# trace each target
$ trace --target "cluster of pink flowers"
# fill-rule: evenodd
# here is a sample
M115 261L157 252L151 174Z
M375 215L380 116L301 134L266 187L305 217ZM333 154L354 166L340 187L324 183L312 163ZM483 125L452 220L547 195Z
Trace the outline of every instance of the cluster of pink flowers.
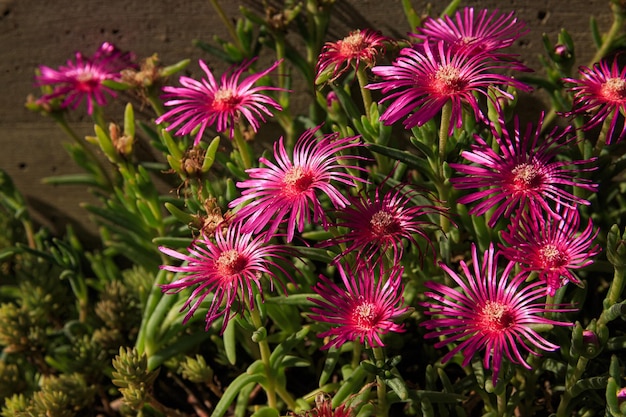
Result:
M516 117L510 129L504 119L488 121L480 102L481 95L500 111L501 103L493 97L513 99L510 89L529 91L529 87L504 71L527 71L515 56L501 52L525 33L525 25L510 14L465 8L448 17L427 20L411 37L415 43L401 49L391 65L375 65L392 40L373 30L358 30L323 47L317 65L317 78L334 81L352 69L370 68L373 80L366 89L377 91L385 108L379 120L390 125L402 120L406 129L424 125L450 105L449 136L461 127L467 110L488 129L488 135L475 135L469 148L459 155L466 162L449 164L456 174L451 180L460 204L471 204L469 215L486 216L488 228L501 227L501 243L486 250L481 261L475 244L471 246L471 264L460 261L461 275L444 262L438 264L457 287L433 281L427 282L424 306L426 337L439 339L435 347L454 345L443 357L443 363L462 352L466 366L478 351L484 351L484 364L496 382L504 358L528 368L521 351L558 349L532 328L537 324L570 325L543 315L570 310L540 301L568 283L581 284L574 270L588 266L600 249L592 244L596 234L590 219L581 233L578 206L591 204L585 197L598 187L580 175L594 168L595 158L572 160L558 159L559 150L577 141L573 128L556 128L542 135L543 118L522 130ZM427 229L436 227L428 216L447 216L447 209L436 205L416 205L413 196L420 193L409 184L372 186L363 167L368 148L358 136L342 137L337 132L324 134L322 125L303 132L292 150L280 139L273 145L273 159L260 157L258 166L246 170L249 178L236 184L242 194L228 205L234 214L211 235L196 239L186 255L164 247L161 252L184 263L161 268L180 274L176 281L163 285L163 291L174 292L194 288L185 306L187 321L205 300L210 299L205 326L223 317L222 331L235 313L234 306L254 308L254 293L263 293L263 281L282 283L279 274L289 277L288 258L294 253L278 242L290 243L309 227L348 230L319 245L338 248L335 262L341 283L323 275L313 289L311 319L332 326L319 336L328 338L323 348L338 347L353 340L374 347L384 346L382 335L405 330L397 321L409 311L403 300L403 258L411 244L416 251L432 245ZM181 76L180 87L164 87L165 106L171 108L155 121L177 135L195 135L196 146L210 126L231 138L244 121L255 131L282 106L268 94L284 89L258 84L279 66L279 62L244 78L254 62L247 62L222 76L219 83L204 61L199 63L206 77L200 81ZM595 68L580 68L581 79L564 79L575 99L566 116L589 118L584 124L585 131L607 122L605 144L619 142L626 134L626 69L602 61ZM130 65L128 55L105 43L91 59L80 56L57 71L43 66L37 83L55 87L45 99L62 98L64 106L75 107L85 97L90 114L95 104L105 105L104 93L113 94L104 81L118 79L120 70ZM527 283L534 272L538 279Z

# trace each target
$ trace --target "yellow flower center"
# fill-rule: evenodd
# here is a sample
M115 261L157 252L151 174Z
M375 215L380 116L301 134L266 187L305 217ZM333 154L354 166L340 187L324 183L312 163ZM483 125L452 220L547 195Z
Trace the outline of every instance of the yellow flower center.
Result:
M619 78L610 78L602 85L601 90L601 94L606 100L611 101L621 101L626 99L626 80Z
M539 256L541 263L544 267L551 268L559 267L564 266L567 262L567 257L556 245L552 244L545 244L539 251Z
M220 275L225 277L229 277L240 273L246 268L247 264L246 258L242 256L237 250L232 249L222 252L216 262L216 268Z
M364 38L360 31L355 31L346 37L338 43L339 48L339 52L342 56L347 57L354 57L358 56L360 52L364 49L365 45Z
M513 185L516 190L525 190L537 188L541 184L542 180L542 175L539 169L535 165L527 163L523 163L513 168L512 172L513 176Z
M225 111L232 111L239 103L239 98L235 95L233 90L229 89L220 89L215 92L212 104L211 105L213 110L218 112Z
M372 216L370 220L370 225L372 232L376 235L385 235L393 233L398 231L399 226L393 215L388 212L384 211L379 211Z
M362 330L370 330L375 327L377 316L377 310L375 304L367 301L362 300L362 302L358 305L355 308L352 315L352 319L356 327Z
M461 73L458 68L448 65L440 65L433 78L433 88L435 93L442 95L453 95L462 91L466 84L466 81L461 78Z
M288 169L283 178L284 190L288 195L297 195L309 190L314 181L314 177L311 172L305 170L298 166L293 166Z
M515 324L515 316L508 305L492 301L487 301L480 309L478 313L479 330L497 333L504 331L511 327Z

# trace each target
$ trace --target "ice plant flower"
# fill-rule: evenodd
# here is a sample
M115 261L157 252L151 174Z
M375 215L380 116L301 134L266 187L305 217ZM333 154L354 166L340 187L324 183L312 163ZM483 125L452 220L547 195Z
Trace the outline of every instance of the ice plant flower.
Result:
M335 182L349 186L355 186L361 179L348 172L347 168L363 170L356 166L347 165L351 159L359 159L358 156L343 155L340 153L362 146L357 137L339 138L338 132L316 138L319 126L303 133L297 141L291 158L285 148L282 137L274 145L274 153L275 163L263 157L258 160L266 167L252 168L246 170L250 178L235 185L242 190L241 196L230 203L231 208L243 205L235 214L233 222L244 222L243 230L247 232L260 233L269 223L268 238L275 234L283 219L287 218L287 242L292 240L296 229L302 233L305 224L322 222L323 228L328 229L328 222L324 208L318 197L318 192L325 194L335 208L343 207L350 202L335 185Z
M333 409L331 400L327 398L326 399L324 394L318 394L315 399L315 408L303 412L302 417L353 417L354 415L353 409L349 407L345 404L341 404Z
M564 83L571 85L566 89L574 93L572 110L566 114L571 116L592 114L583 126L583 130L589 130L609 120L605 143L620 142L626 135L626 123L622 122L621 128L617 127L620 113L626 113L626 66L620 70L616 59L609 67L608 61L602 61L590 68L582 66L579 70L580 79L564 78Z
M523 271L530 272L537 272L540 280L547 284L547 293L552 296L557 289L570 282L580 285L580 281L572 271L585 267L593 263L592 258L600 252L598 245L591 247L593 241L599 232L595 232L590 218L585 229L579 233L580 216L576 208L563 207L559 212L560 218L555 218L544 214L536 215L524 213L513 220L506 231L501 236L506 245L499 245L502 255L509 260L518 263Z
M349 268L339 264L337 269L339 273L343 286L339 286L330 279L321 274L319 282L313 287L313 291L321 297L308 299L317 306L311 308L311 319L320 322L328 323L332 326L329 330L319 334L320 339L329 337L329 341L321 348L339 347L350 341L358 341L372 347L384 347L381 336L390 332L404 332L404 325L395 323L398 318L408 311L409 307L401 307L403 287L401 280L403 268L399 266L387 271L383 270L382 266L378 268L372 268L361 262L356 268Z
M102 106L106 105L107 101L106 95L116 96L115 92L103 83L108 80L121 81L121 71L132 66L132 55L127 52L123 52L110 43L106 42L101 45L93 56L88 57L79 52L75 53L75 61L68 60L66 65L55 69L45 66L39 66L40 75L36 76L36 85L41 86L51 86L53 89L51 93L45 95L41 98L42 102L48 102L53 99L62 98L61 108L68 108L75 109L83 100L87 101L88 114L92 114L95 105Z
M461 366L467 366L479 351L485 350L483 364L486 369L492 369L492 382L496 384L503 359L505 358L526 368L532 369L522 356L523 349L534 355L539 355L533 350L553 351L560 347L542 337L532 326L544 324L568 326L572 324L546 318L543 313L569 311L548 306L541 300L545 295L545 286L539 280L524 286L527 275L518 274L511 278L514 263L509 262L502 272L498 273L498 257L492 245L485 252L481 263L477 253L476 245L472 245L472 265L468 266L464 260L460 262L461 275L442 262L440 266L458 287L454 288L435 281L428 281L424 284L430 291L425 292L425 296L433 300L420 303L426 308L425 314L432 317L420 324L430 331L424 337L428 339L440 339L435 345L436 349L457 342L442 358L443 364L460 352L464 359Z
M272 98L265 94L268 91L284 89L270 86L254 86L258 81L276 68L280 64L279 60L263 71L247 76L241 80L243 72L248 70L254 60L248 61L228 72L223 73L219 83L204 61L199 60L199 65L207 76L200 81L184 76L179 79L181 87L167 86L163 87L165 104L172 108L156 119L157 125L168 121L167 132L176 129L175 134L179 136L190 134L199 127L194 140L194 147L200 142L204 132L208 126L215 125L216 130L221 133L228 132L230 138L233 139L235 126L240 122L242 115L256 133L260 125L260 121L265 122L265 117L273 116L271 110L281 111L282 107Z
M444 41L450 45L454 51L466 54L485 52L491 53L510 46L521 36L527 33L524 22L517 19L514 12L502 13L496 10L490 13L486 8L477 12L471 7L467 7L457 11L453 16L446 15L439 18L427 18L421 28L417 28L418 32L410 35L420 39L431 42Z
M353 67L356 69L362 63L368 66L374 65L378 56L384 52L386 44L391 40L384 36L378 31L370 29L363 30L353 30L348 36L336 42L328 42L323 46L316 65L316 83L319 80L335 80Z
M415 236L419 236L427 246L433 247L426 229L430 227L437 228L438 226L429 220L429 214L445 215L445 209L432 205L415 205L413 198L420 197L428 201L415 190L404 190L404 186L394 187L386 192L382 190L382 184L374 190L372 198L363 192L356 196L348 196L350 204L339 210L337 214L338 218L337 225L350 229L346 234L330 240L323 244L346 244L346 249L342 252L341 256L354 252L358 258L370 262L373 256L391 250L393 260L399 262L403 254L403 239L407 240L417 247L421 253L421 247Z
M253 236L249 233L243 233L238 226L231 225L224 232L221 228L212 236L203 235L194 241L186 255L165 247L158 248L161 252L184 263L180 265L162 265L162 269L176 273L176 281L162 285L162 291L169 293L176 293L188 288L194 288L181 310L189 309L184 319L186 323L206 298L213 295L205 318L207 330L214 321L220 317L224 318L222 332L226 328L228 321L244 308L245 303L253 309L254 292L257 291L263 294L262 281L266 276L272 284L279 281L275 269L287 274L281 265L287 250L280 245L266 244L262 235ZM235 301L240 301L239 311L230 311Z
M509 67L507 63L494 59L493 55L486 53L478 53L466 55L454 52L444 41L434 43L425 42L412 48L403 48L398 58L389 66L376 66L372 68L372 73L380 77L381 81L369 84L367 88L381 91L383 95L381 102L391 102L380 118L388 126L406 117L403 123L407 129L424 124L433 118L448 101L452 103L450 128L448 134L452 134L455 127L460 128L462 124L463 106L469 106L478 121L484 118L479 107L477 93L489 97L488 89L493 89L500 96L512 99L512 95L506 91L506 87L514 87L520 90L529 90L529 87L509 76L496 72Z
M577 204L590 204L587 200L576 196L561 187L577 187L594 192L598 186L587 179L575 177L576 172L595 168L575 168L576 166L592 163L595 159L569 161L555 160L560 147L566 146L576 138L568 127L564 129L554 128L544 139L540 133L543 122L543 114L534 131L529 123L523 136L520 132L519 120L515 117L513 133L504 128L500 134L492 127L492 133L500 151L495 151L484 139L477 135L469 151L462 152L461 156L472 164L451 163L450 166L464 176L451 178L452 185L459 190L470 189L475 191L458 199L460 204L468 204L479 200L483 200L468 211L472 215L482 215L491 209L495 209L487 223L492 228L501 216L509 217L518 210L527 209L538 214L543 210L555 217L560 217L550 205L550 201L571 207Z

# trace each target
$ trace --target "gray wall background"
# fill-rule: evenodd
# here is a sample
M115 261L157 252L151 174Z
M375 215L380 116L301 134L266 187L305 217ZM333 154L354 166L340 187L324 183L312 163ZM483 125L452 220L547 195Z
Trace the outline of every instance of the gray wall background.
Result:
M74 51L82 51L89 56L104 41L111 41L122 49L134 51L138 57L146 57L157 52L163 63L170 64L191 57L192 63L186 73L192 77L200 74L196 59L201 57L219 72L226 68L224 64L193 46L192 39L211 41L214 34L227 39L226 31L207 0L189 0L183 1L161 0L140 1L136 0L0 0L0 167L9 173L28 201L35 219L60 233L68 222L89 229L86 211L79 207L80 202L93 200L83 187L56 187L40 183L45 176L80 172L67 155L61 144L67 139L53 121L24 109L24 103L28 94L39 94L33 83L34 70L40 64L57 67L73 56ZM543 33L549 34L554 42L561 28L566 28L575 40L578 65L587 65L595 52L589 31L589 19L592 14L597 20L602 31L607 31L612 20L608 0L507 0L466 0L461 5L507 11L516 10L518 17L526 22L530 33L518 41L511 52L521 55L525 63L536 70L540 68L537 56L544 53L541 38ZM351 29L373 27L389 36L402 37L411 30L403 15L401 0L337 0L328 41L343 38ZM236 17L240 5L258 9L261 0L230 0L221 2L229 16ZM82 134L92 134L92 126L85 117L76 116L77 131ZM540 106L542 97L540 92L528 99L535 111ZM448 2L434 0L432 9L438 13ZM427 2L420 0L412 0L417 10L424 10Z

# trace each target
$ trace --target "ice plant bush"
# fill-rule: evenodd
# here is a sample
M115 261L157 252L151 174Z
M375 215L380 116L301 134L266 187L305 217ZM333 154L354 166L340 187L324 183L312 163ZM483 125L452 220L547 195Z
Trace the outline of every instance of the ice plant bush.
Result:
M554 128L546 138L542 137L541 132L543 116L534 128L529 124L524 133L521 132L518 119L515 120L513 131L503 130L500 134L492 126L492 131L498 151L494 150L482 137L476 135L469 151L465 151L460 155L473 164L463 164L455 163L449 165L463 175L450 179L456 189L472 189L476 191L458 199L459 203L466 204L481 200L478 204L470 209L470 214L483 215L493 208L488 224L493 227L501 216L509 217L520 210L526 210L535 215L539 215L543 210L555 217L559 217L554 208L555 203L573 207L577 204L590 204L587 200L576 196L567 187L578 187L592 192L597 186L587 179L576 176L576 171L582 171L593 168L593 159L572 161L556 159L559 147L576 140L569 128L562 129ZM577 164L584 167L576 169Z
M520 364L528 369L532 369L522 356L520 348L531 354L536 355L534 348L541 350L557 350L559 346L548 341L533 329L534 325L542 324L557 325L569 325L569 323L556 321L545 317L545 313L561 311L540 301L545 297L544 283L538 282L525 285L527 276L523 274L514 275L513 270L516 264L510 261L500 273L498 269L498 257L493 246L489 247L480 260L475 246L472 246L472 260L471 267L463 260L460 264L462 275L458 274L447 265L440 264L441 268L450 276L459 289L437 282L425 282L426 287L430 290L424 294L431 300L423 303L426 308L425 314L433 317L421 324L431 331L424 338L441 338L434 346L440 347L459 341L441 360L447 363L456 353L461 352L463 357L462 365L467 366L479 351L485 350L483 362L485 369L492 369L492 381L496 384L502 363L505 357L512 363Z
M622 138L624 68L615 50L623 44L624 4L611 0L614 25L603 34L595 21L591 30L598 49L593 61L572 74L577 55L569 33L545 34L544 68L531 75L512 50L528 31L515 12L435 4L429 14L402 2L409 24L390 33L365 27L334 36L328 32L335 1L263 5L263 14L242 6L240 18L223 20L231 39L219 39L216 46L197 41L197 45L232 67L219 75L205 60L163 64L156 55L131 63L129 54L106 42L91 58L81 53L57 70L41 65L34 80L43 93L26 101L28 108L50 116L74 141L65 146L85 174L48 178L54 184L88 185L94 197L82 206L96 222L99 239L86 240L72 228L57 236L32 221L26 201L5 173L0 171L0 415L313 417L414 416L625 416L625 367L626 203L623 198L626 152ZM527 115L520 105L531 87L541 87L553 104ZM92 118L94 132L82 139L69 120ZM294 105L293 95L313 97L306 109ZM198 65L198 75L174 76L189 65ZM226 16L218 1L210 1L218 17ZM124 105L102 107L113 99Z
M172 108L156 119L156 123L168 122L167 131L176 129L176 135L187 135L197 130L194 141L194 145L198 144L202 138L204 132L208 126L215 125L217 132L228 132L229 138L233 138L235 134L235 127L240 124L242 116L249 124L256 133L260 125L259 121L265 121L265 117L272 117L272 110L282 110L281 106L271 97L266 94L267 91L276 90L276 87L254 85L262 78L271 72L278 66L279 62L260 72L248 76L241 80L242 74L251 67L252 61L233 69L232 74L225 73L218 82L213 74L204 61L200 60L199 65L207 77L200 81L187 77L180 77L181 87L168 86L164 87L164 105Z
M583 129L588 130L606 123L607 127L603 135L603 142L609 144L622 140L626 134L626 124L622 123L621 132L618 126L618 122L626 109L626 69L620 69L616 58L611 64L606 59L596 64L591 68L582 66L579 70L580 79L568 78L562 80L568 84L568 90L573 93L573 106L569 114L573 116L584 116L591 115L589 119L584 122Z
M600 251L597 245L592 247L593 242L597 235L597 230L594 234L591 218L584 229L580 230L580 215L576 209L561 207L558 218L542 213L523 213L511 222L507 230L502 233L502 240L507 244L500 246L503 256L511 261L516 262L521 269L527 272L537 272L540 280L545 281L548 294L553 296L558 289L569 281L580 286L581 282L576 276L573 270L582 268L593 263L594 256Z
M40 100L45 102L55 99L60 99L62 108L69 107L75 110L81 102L86 101L88 114L92 114L95 106L104 106L107 102L107 95L115 97L116 93L104 81L121 81L121 71L132 67L132 57L130 53L121 51L111 43L105 41L91 57L87 57L80 52L76 52L74 61L68 59L67 64L56 69L43 65L39 67L39 75L35 78L38 86L50 86L52 91L42 96Z
M261 157L260 162L267 166L247 169L250 179L237 183L237 187L243 189L241 196L230 203L230 208L246 204L235 213L234 222L244 222L243 229L257 234L269 225L267 236L275 234L282 222L286 218L286 233L287 241L292 241L296 229L301 233L305 226L313 222L322 224L324 228L328 228L328 220L317 193L327 196L334 207L345 207L348 203L347 198L339 189L336 183L353 188L363 179L346 169L352 167L357 172L362 169L352 165L342 165L352 159L358 159L358 156L342 155L342 151L349 151L361 145L357 137L340 138L337 134L331 134L316 138L319 127L305 131L295 145L292 157L288 154L282 137L274 145L275 163Z
M162 289L167 292L177 292L189 288L194 289L182 309L190 308L183 321L189 320L208 295L212 297L205 319L207 329L218 317L223 317L222 330L226 327L233 314L231 310L235 301L241 302L239 309L243 310L244 304L254 309L254 293L263 293L263 287L260 281L267 277L273 282L276 278L276 271L286 273L278 263L284 256L285 248L278 245L265 244L263 235L254 236L249 233L243 233L238 225L232 225L225 230L218 228L213 236L204 235L194 241L189 250L189 256L164 247L159 248L161 252L173 258L185 261L183 266L167 265L161 266L164 270L182 273L176 281L162 285Z
M528 88L523 83L497 71L507 68L508 64L487 53L465 53L452 49L450 45L444 41L432 41L428 40L420 44L401 50L398 58L389 66L376 66L371 71L382 80L369 84L367 88L381 91L384 96L382 102L391 102L380 118L384 123L393 124L403 119L405 128L420 126L433 118L447 104L451 105L451 113L448 134L452 134L455 127L459 128L462 124L463 106L470 106L476 119L481 119L482 115L476 94L488 95L488 88L497 89L503 96L513 98L506 90L509 86L524 90Z
M350 268L338 263L338 270L343 285L341 288L324 276L320 276L320 281L312 290L322 298L313 298L309 299L317 306L311 308L312 313L310 317L314 320L331 324L331 329L319 334L320 337L328 337L331 339L321 348L340 347L348 341L354 341L372 347L380 347L384 346L381 336L389 332L403 332L403 325L393 322L402 316L409 308L402 305L402 285L401 281L402 269L394 269L387 271L382 268L373 268L366 263L359 263L356 267Z

